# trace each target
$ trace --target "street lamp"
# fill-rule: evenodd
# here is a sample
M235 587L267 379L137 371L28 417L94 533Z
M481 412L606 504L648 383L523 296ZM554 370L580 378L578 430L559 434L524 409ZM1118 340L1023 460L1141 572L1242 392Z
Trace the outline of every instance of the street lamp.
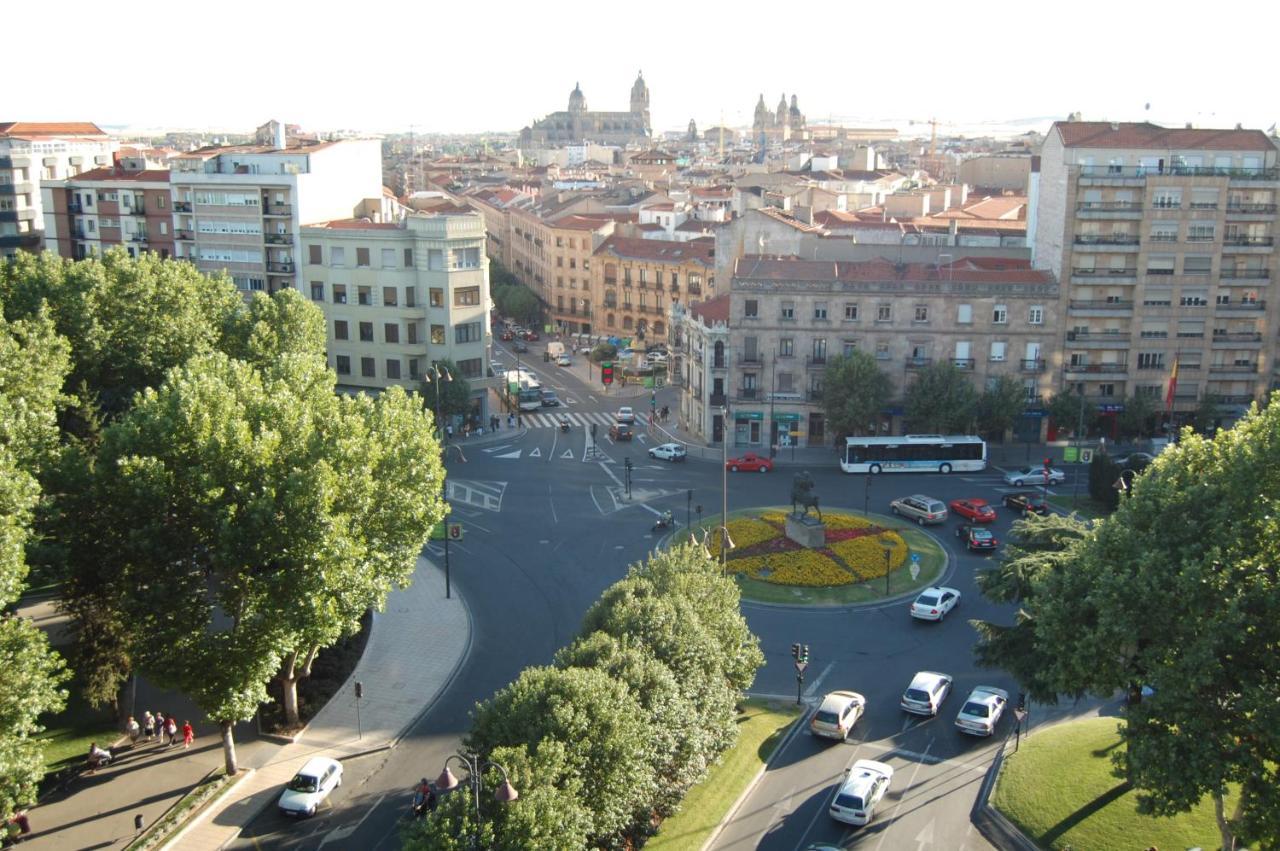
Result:
M460 787L462 783L449 767L449 762L456 759L467 769L467 777L465 781L470 789L477 819L476 834L471 837L472 848L479 847L479 833L482 821L481 802L480 792L483 772L491 768L497 769L501 774L504 781L495 792L494 799L501 803L511 803L519 798L518 792L510 782L505 768L498 763L482 759L478 753L453 754L446 759L445 765L436 782L436 787L439 792L450 792Z
M728 418L729 414L727 405L721 406L722 424L722 509L721 532L722 537L721 546L721 567L723 573L727 564L727 552L729 545L729 536L727 526L727 447L729 422Z
M889 547L884 547L884 552L886 568L885 574L886 582L886 597L890 594L890 566L892 551Z
M443 369L434 361L424 375L424 381L434 384L435 390L435 418L439 438L443 440L444 428L440 420L440 386L442 382L452 382L453 378L448 369ZM431 380L434 375L435 381Z

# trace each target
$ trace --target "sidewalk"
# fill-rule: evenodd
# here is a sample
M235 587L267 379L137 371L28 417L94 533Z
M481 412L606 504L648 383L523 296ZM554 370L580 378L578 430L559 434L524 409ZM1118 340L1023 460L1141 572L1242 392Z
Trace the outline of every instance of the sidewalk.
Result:
M445 600L443 571L421 557L411 586L389 595L385 612L375 614L365 651L350 678L291 745L261 739L236 748L242 776L232 790L188 826L171 847L215 850L229 842L264 808L276 800L284 783L312 755L327 755L340 759L392 747L449 683L469 650L472 626L465 604L458 596ZM41 808L32 811L33 832L25 847L54 849L71 847L120 848L133 838L133 815L156 803L156 790L184 784L188 789L208 772L222 764L221 742L215 734L201 735L192 751L139 748L137 759L125 754L117 764L75 782L66 801L78 821L52 825L40 818ZM359 708L359 733L353 682L363 683L364 695ZM90 827L92 836L81 830L73 840L67 829L74 826ZM158 812L146 815L147 826L161 816Z

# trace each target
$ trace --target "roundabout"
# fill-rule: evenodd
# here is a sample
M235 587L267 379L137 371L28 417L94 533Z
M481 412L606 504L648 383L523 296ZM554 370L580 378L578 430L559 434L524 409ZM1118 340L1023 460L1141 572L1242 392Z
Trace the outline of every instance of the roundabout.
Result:
M727 525L731 545L725 566L736 578L746 601L801 606L842 606L871 603L899 597L933 584L944 574L949 560L945 550L928 532L901 524L896 518L829 508L822 515L824 530L820 546L805 547L787 535L788 508L776 506L741 510L731 513ZM707 549L719 559L721 542L717 522L704 523Z

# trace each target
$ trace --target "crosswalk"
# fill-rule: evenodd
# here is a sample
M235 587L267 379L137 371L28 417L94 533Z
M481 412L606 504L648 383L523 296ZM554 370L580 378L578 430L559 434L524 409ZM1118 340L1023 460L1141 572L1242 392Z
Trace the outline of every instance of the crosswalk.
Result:
M558 428L561 416L565 417L573 427L588 427L593 423L606 428L615 422L613 414L604 412L570 412L566 411L562 413L527 413L521 415L522 423L526 428ZM637 414L637 427L643 424L641 420L647 414Z

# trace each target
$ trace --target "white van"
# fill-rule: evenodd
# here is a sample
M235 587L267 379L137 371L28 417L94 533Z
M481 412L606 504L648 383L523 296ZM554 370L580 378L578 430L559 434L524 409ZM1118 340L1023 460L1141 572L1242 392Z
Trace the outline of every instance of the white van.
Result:
M547 344L547 354L554 359L565 353L565 347L563 343L558 341L552 341Z

